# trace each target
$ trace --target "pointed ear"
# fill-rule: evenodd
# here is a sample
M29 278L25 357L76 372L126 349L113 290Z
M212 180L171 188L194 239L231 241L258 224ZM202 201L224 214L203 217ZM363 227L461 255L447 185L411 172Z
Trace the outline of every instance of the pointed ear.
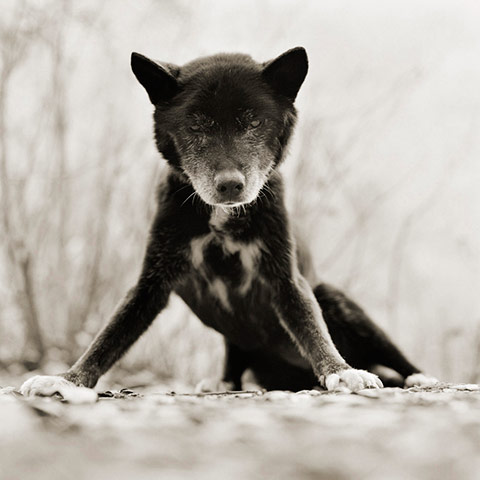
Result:
M179 72L179 68L170 64L166 64L162 65L138 53L133 52L131 56L131 68L137 79L141 83L148 93L150 100L154 105L163 101L166 101L172 98L178 90L178 86L176 78Z
M263 76L266 81L276 92L281 94L294 101L308 71L308 60L306 52L303 47L297 47L287 51L276 58L264 64Z

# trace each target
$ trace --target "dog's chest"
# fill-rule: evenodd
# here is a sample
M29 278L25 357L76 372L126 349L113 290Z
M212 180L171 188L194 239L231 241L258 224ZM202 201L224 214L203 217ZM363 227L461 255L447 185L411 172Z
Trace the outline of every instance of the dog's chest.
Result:
M259 241L243 242L233 240L230 236L213 231L205 235L196 238L191 241L191 261L194 273L206 283L209 293L215 297L225 309L232 310L232 297L245 296L251 290L253 282L258 278L258 267L261 257L261 245Z

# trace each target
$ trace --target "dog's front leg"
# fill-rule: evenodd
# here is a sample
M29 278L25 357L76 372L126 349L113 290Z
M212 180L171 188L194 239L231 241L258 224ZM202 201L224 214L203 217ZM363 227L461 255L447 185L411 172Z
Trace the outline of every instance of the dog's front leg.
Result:
M142 278L136 286L130 290L126 297L104 329L99 333L87 350L63 377L77 385L81 385L91 388L95 386L99 378L118 360L123 356L126 352L147 329L158 314L167 305L170 289L165 285L161 285L161 282L151 280L147 282Z
M333 343L323 318L321 310L308 283L300 273L296 272L291 278L279 279L276 286L275 307L280 318L282 324L297 345L301 353L310 363L321 384L329 390L333 390L343 386L352 391L356 391L370 387L382 387L382 383L377 376L368 372L351 368L341 356Z
M65 373L53 376L45 375L34 376L25 382L20 389L21 393L26 396L37 395L49 396L57 392L70 401L77 401L86 394L86 390L75 389L75 386L93 388L101 376L121 357L149 326L157 314L167 304L168 294L167 290L149 293L138 284L129 293L110 321L97 336L87 350L75 364Z
M162 233L163 228L159 228L152 237L147 250L141 275L135 287L130 290L125 299L118 308L110 321L97 336L84 354L67 372L54 376L35 376L25 382L20 390L23 395L51 395L56 392L61 393L64 397L74 391L75 386L93 388L99 379L133 344L147 329L161 310L166 306L170 293L176 282L188 268L187 256L181 242L167 241ZM167 235L171 235L172 227L168 224L164 229ZM70 396L75 399L75 393Z

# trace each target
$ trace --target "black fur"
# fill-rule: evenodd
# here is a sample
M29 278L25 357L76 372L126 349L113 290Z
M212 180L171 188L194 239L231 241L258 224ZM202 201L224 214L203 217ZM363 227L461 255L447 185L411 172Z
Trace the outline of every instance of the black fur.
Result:
M395 370L404 378L418 371L356 304L327 284L307 283L305 263L296 260L308 258L307 252L299 252L284 204L282 179L276 168L283 158L297 116L293 103L307 72L307 58L304 49L297 48L261 65L245 55L223 54L196 60L182 67L154 62L138 54L132 54L132 69L154 105L155 140L159 151L168 162L170 170L159 189L157 214L153 224L140 278L113 317L86 352L64 376L75 383L91 387L117 361L148 327L165 305L172 291L176 292L202 321L225 336L227 353L224 380L239 390L243 373L247 368L252 370L260 384L268 388L300 389L312 387L327 375L352 367L367 369L379 363Z

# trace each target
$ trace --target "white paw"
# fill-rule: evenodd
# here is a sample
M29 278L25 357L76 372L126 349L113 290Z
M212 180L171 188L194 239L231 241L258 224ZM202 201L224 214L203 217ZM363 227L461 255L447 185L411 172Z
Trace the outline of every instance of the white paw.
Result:
M347 389L352 392L355 392L367 388L382 388L383 384L377 375L371 373L364 370L350 369L346 369L333 374L327 375L324 381L324 384L328 391Z
M439 380L434 377L426 375L422 373L416 373L409 376L405 379L405 387L407 388L415 386L426 387L434 386L439 383Z
M202 380L195 386L195 393L221 392L232 391L234 387L233 382L228 382L212 378L207 378Z
M60 376L45 376L37 375L24 382L20 389L20 393L25 397L38 395L41 396L51 396L58 392L66 401L72 403L92 403L96 401L98 397L95 391L89 388L79 387Z

